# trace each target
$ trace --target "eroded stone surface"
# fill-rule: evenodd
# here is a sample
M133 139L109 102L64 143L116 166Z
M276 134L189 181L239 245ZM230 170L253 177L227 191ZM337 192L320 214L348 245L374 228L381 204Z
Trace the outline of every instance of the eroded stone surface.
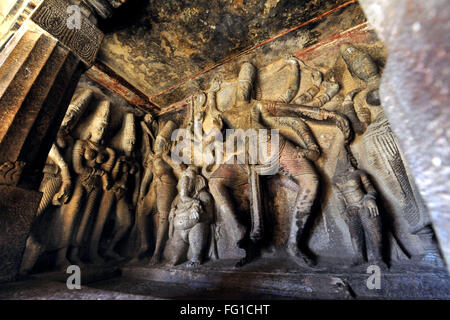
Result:
M28 190L10 186L0 186L0 282L11 281L15 280L18 273L25 247L26 239L29 233L30 227L35 215L41 196L40 192Z

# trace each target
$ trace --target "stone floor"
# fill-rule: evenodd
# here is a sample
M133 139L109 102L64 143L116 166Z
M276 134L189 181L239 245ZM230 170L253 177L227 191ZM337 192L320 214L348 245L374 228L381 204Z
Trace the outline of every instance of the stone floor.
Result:
M196 269L188 269L184 264L174 267L163 264L152 267L147 266L145 262L140 264L124 266L121 270L112 268L102 269L92 267L82 267L82 288L78 290L69 290L66 285L67 274L63 272L56 272L34 275L20 281L0 285L0 299L45 299L106 300L120 299L125 300L186 299L321 299L450 299L450 278L444 269L424 267L420 270L411 270L408 265L398 266L389 270L381 266L381 289L369 290L366 284L370 274L366 273L367 266L361 266L348 269L320 270L301 270L288 258L280 265L279 260L267 259L260 259L238 269L234 267L235 261L212 261Z

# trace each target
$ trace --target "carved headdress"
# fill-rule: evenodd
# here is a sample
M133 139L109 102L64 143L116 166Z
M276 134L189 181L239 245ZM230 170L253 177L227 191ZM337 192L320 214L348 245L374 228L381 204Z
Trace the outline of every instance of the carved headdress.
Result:
M64 148L66 147L68 140L70 140L69 134L75 127L86 110L93 96L93 92L90 88L85 88L80 90L76 96L72 100L67 110L58 132L56 142L59 147Z
M73 128L79 120L89 104L91 100L93 95L93 91L88 88L83 88L79 93L71 102L67 110L61 126L61 128L67 132L73 129Z
M249 101L251 98L253 86L256 76L256 68L249 62L244 62L241 68L239 73L238 80L237 94L236 96L238 101Z
M125 151L126 147L127 147L128 143L132 142L134 146L136 140L136 136L135 121L134 114L132 113L126 113L123 120L122 125L122 127L118 135L119 141L118 146L121 151Z
M93 118L91 124L90 122L90 127L89 138L92 134L92 129L97 128L97 126L101 126L106 128L108 126L110 115L110 101L106 100L102 100L99 104Z
M154 154L158 154L164 151L170 144L172 132L176 129L176 125L173 121L169 120L162 128L158 134L155 141L154 148Z
M99 104L95 114L94 121L98 123L100 123L106 125L108 124L110 115L110 101L108 100L102 100Z

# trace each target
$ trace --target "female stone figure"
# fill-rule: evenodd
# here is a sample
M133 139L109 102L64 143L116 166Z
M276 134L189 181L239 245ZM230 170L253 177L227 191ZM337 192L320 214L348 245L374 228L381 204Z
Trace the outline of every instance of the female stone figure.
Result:
M55 227L55 236L61 244L61 248L58 253L57 260L57 265L65 265L68 246L72 243L73 247L70 256L71 262L80 264L79 254L79 250L84 239L86 229L96 203L101 194L102 189L106 190L110 188L110 179L109 172L111 171L115 158L115 154L112 149L104 146L102 142L106 130L108 126L110 110L110 101L104 100L99 105L93 121L89 129L89 137L85 140L77 140L73 150L73 167L78 176L74 191L72 198L68 204L62 207L60 219ZM78 229L76 226L79 220Z
M105 256L119 260L122 258L113 250L117 244L131 227L133 222L132 216L132 212L137 203L140 180L140 173L139 166L133 154L136 139L134 117L133 113L126 113L124 120L121 135L121 148L123 153L117 157L111 173L113 184L110 190L105 191L102 198L91 241L90 250L90 258L92 262L100 263L103 262L98 253L98 246L105 222L114 203L116 204L115 217L115 224L113 234L113 238L110 242L106 251Z
M148 177L144 177L146 186L141 185L141 192L148 189L147 193L140 198L138 217L142 218L149 214L155 207L158 215L158 223L155 250L150 264L158 263L160 260L168 230L168 217L173 199L176 195L176 189L177 181L171 165L167 162L171 156L168 156L170 139L172 132L176 127L175 123L169 120L160 131L155 140L154 149L154 153L147 154L147 167L151 162L152 170L151 179ZM147 237L145 223L138 222L137 226L141 239ZM146 247L141 247L141 253ZM148 186L151 180L153 180L149 188Z
M178 183L178 194L173 203L169 218L170 222L169 239L169 246L171 258L171 263L175 265L181 262L186 255L189 248L192 252L192 257L187 267L195 267L202 263L205 250L207 249L209 236L209 228L213 218L214 203L212 197L206 189L206 181L202 176L198 174L198 168L193 166L189 166L182 175Z
M140 122L143 133L143 164L143 175L139 190L139 194L136 212L136 216L134 229L138 234L138 241L136 259L137 260L144 255L150 248L150 225L148 215L152 209L145 204L154 203L155 190L154 189L155 184L152 184L153 180L153 164L154 154L153 149L155 142L155 137L158 130L158 124L153 118L151 114L146 114L143 121ZM148 193L148 201L145 200Z

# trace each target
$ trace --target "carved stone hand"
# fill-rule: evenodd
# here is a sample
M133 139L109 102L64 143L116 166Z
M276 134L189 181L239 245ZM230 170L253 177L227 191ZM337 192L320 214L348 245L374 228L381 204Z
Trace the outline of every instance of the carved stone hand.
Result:
M63 182L63 183L58 193L54 196L52 201L53 205L57 206L61 206L62 204L66 204L70 198L71 194L72 185L70 181L66 181L68 182Z
M375 201L373 198L369 198L365 200L365 205L369 212L370 217L372 217L373 218L378 216L379 214L379 212Z

